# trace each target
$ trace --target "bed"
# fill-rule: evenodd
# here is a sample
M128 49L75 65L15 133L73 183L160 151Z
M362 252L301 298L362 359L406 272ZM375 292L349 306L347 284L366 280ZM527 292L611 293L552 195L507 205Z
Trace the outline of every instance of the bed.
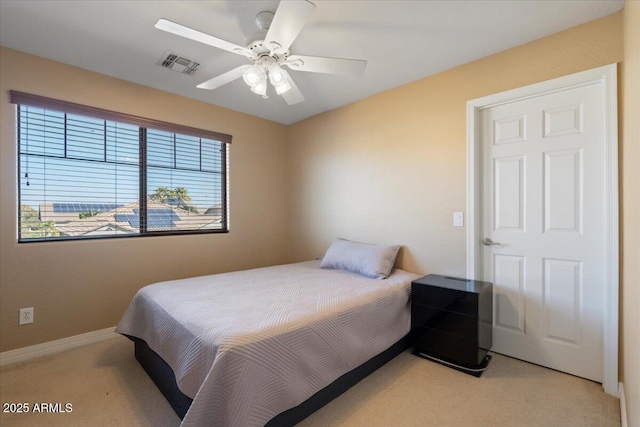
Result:
M410 324L410 282L420 276L396 268L385 280L370 279L348 271L320 269L320 260L157 283L143 288L137 293L115 330L136 342L136 356L183 420L181 426L235 426L292 425L322 406L407 347Z

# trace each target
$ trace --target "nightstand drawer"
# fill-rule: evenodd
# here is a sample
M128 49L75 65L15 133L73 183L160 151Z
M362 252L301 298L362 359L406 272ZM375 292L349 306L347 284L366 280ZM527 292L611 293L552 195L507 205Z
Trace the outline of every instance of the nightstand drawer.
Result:
M478 317L478 295L466 292L413 283L412 286L412 302L415 303L462 314L475 317Z
M486 355L487 351L478 347L478 342L440 331L428 328L414 327L414 332L417 338L417 349L424 354L454 362L461 365L470 367L475 366L481 363Z
M441 310L426 306L414 303L412 305L411 317L412 327L419 326L438 330L463 337L469 339L474 340L478 340L478 319L476 318L444 310Z

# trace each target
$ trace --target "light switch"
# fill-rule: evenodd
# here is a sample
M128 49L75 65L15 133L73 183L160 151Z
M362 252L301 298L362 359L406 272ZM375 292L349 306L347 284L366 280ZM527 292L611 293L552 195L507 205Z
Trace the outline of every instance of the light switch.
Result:
M463 212L454 212L453 217L453 226L458 227L463 227Z

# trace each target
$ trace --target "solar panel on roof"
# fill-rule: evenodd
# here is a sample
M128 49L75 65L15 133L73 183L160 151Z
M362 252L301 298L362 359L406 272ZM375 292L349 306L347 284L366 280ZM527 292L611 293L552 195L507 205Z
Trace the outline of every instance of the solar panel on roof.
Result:
M174 228L175 226L174 220L180 220L179 216L171 209L163 208L152 208L147 210L147 225L149 229L158 228ZM135 215L129 214L115 214L116 221L123 222L128 222L132 227L136 228L140 226L139 217L139 209L134 209Z
M147 219L149 228L170 228L175 227L174 220L179 220L178 216L172 209L164 208L152 208L147 210Z
M180 219L173 209L167 208L148 208L147 211L147 216L148 220L156 219L160 220L164 219L168 219L172 221ZM133 211L139 215L139 209L137 208Z
M139 218L137 215L127 214L116 214L115 217L116 221L121 222L129 222L129 224L133 227L139 227Z
M102 212L107 211L125 206L123 204L107 203L53 203L53 212L60 213L66 213L95 212Z
M148 227L151 228L162 228L175 227L175 223L172 220L164 218L160 218L156 217L157 218L149 219L148 222Z

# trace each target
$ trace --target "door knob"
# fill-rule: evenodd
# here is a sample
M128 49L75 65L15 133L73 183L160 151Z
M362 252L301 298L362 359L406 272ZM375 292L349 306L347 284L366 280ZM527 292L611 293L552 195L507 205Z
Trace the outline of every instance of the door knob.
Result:
M486 246L500 245L500 243L494 242L493 242L491 238L486 237L486 238L483 239L482 244Z

